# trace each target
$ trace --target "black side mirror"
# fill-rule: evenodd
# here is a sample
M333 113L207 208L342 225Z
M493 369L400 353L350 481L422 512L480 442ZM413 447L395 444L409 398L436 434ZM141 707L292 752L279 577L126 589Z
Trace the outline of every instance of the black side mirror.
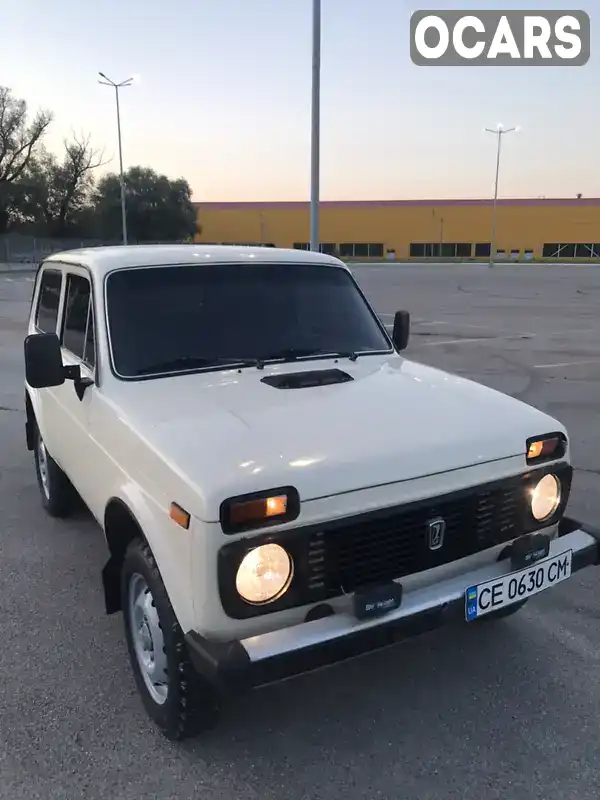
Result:
M392 337L393 344L398 352L406 349L409 340L410 328L410 317L409 312L400 310L395 313Z
M43 333L45 334L32 334L27 336L24 341L25 363L25 375L28 385L36 389L63 385L67 377L66 371L63 365L60 343L56 334Z

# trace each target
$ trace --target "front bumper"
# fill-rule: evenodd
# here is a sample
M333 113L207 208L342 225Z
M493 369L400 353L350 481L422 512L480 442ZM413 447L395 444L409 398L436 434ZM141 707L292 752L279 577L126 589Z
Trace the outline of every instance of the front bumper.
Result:
M352 615L341 613L239 641L219 642L208 640L192 630L185 637L195 669L217 689L227 692L237 692L282 680L373 651L465 618L465 587L491 580L507 572L506 561L500 561L407 593L398 609L379 619L359 621ZM550 557L568 549L573 551L572 574L586 567L600 564L600 530L564 517L559 525L559 536L551 542Z

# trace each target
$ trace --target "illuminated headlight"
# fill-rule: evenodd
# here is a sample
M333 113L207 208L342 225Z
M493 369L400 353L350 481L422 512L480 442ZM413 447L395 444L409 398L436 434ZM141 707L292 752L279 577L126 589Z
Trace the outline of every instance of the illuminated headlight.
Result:
M533 516L539 523L549 518L556 512L561 500L561 486L557 477L551 473L543 476L533 489L531 497L531 510Z
M256 547L247 553L239 566L236 577L236 588L240 596L247 602L253 604L262 604L274 601L282 595L289 587L293 574L293 563L285 549L277 544L271 543Z

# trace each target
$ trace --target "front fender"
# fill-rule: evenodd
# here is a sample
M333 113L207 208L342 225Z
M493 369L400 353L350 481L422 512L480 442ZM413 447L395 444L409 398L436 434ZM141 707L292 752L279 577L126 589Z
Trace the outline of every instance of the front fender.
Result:
M176 617L183 630L190 630L194 625L192 558L192 532L177 525L170 517L167 508L163 508L132 481L121 486L115 497L125 504L137 522L152 551Z

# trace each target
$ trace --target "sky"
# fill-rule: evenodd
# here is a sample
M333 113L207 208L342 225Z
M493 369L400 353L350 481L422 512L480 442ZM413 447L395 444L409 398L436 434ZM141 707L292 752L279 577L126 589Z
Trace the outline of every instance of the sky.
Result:
M594 24L600 20L599 0L485 0L322 0L321 155L321 200L480 198L493 194L496 138L483 130L499 123L522 128L504 138L499 191L500 197L600 196L600 147L599 58L594 52ZM268 201L308 199L310 188L311 26L312 0L82 0L2 0L0 35L0 82L26 101L33 113L38 107L53 110L54 120L45 144L59 153L65 136L88 134L108 162L105 169L118 170L115 91L97 83L99 69L117 82L136 74L140 80L120 93L124 166L147 165L172 178L187 178L196 201ZM416 67L409 58L409 23L411 12L424 9L482 9L584 9L592 20L592 57L584 67Z

